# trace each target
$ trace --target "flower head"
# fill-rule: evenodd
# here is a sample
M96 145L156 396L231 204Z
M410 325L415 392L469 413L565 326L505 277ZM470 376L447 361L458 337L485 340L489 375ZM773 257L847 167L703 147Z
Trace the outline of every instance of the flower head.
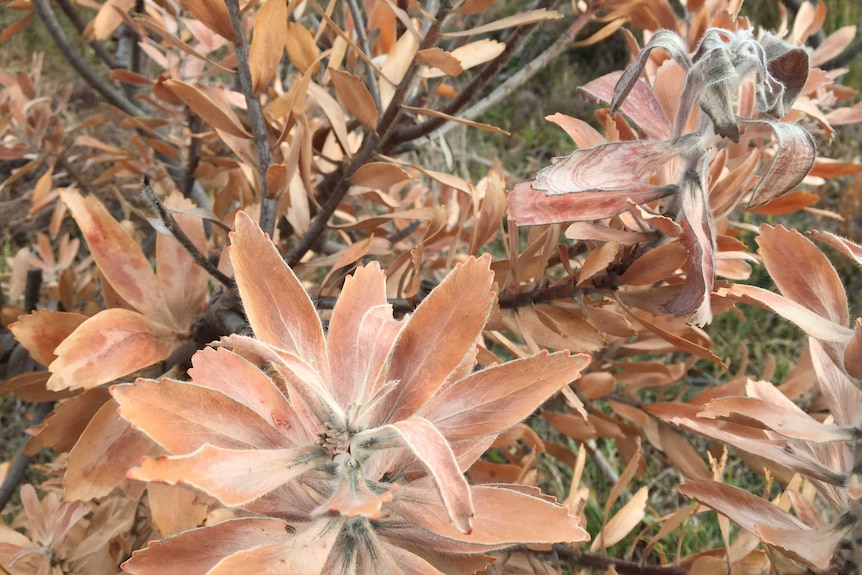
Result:
M454 270L406 320L395 320L386 298L385 276L376 263L360 268L346 281L326 331L306 291L270 241L245 214L238 215L230 249L237 285L255 338L235 335L223 339L219 348L202 350L193 358L192 382L144 380L111 388L122 415L172 454L146 460L129 474L136 479L193 485L229 506L240 507L268 518L239 519L178 535L135 554L125 568L133 572L159 563L173 549L215 537L231 538L250 531L260 534L218 550L220 570L229 565L284 565L298 572L395 572L391 566L412 567L434 565L449 572L471 572L483 561L477 554L519 543L585 539L587 535L565 509L520 486L470 486L462 474L502 431L526 417L551 394L574 380L590 358L565 352L539 355L474 371L477 346L494 298L489 257L472 258ZM204 557L191 553L192 572L213 572L212 554Z
M811 135L798 124L775 121L787 111L801 91L809 72L806 52L766 33L758 41L748 29L733 30L709 29L692 55L678 34L665 30L656 33L627 70L602 77L581 88L586 94L611 103L611 113L622 112L640 128L644 138L608 142L581 121L559 115L549 118L563 126L580 148L567 157L554 158L551 165L538 172L534 180L516 185L509 197L509 219L518 225L528 225L595 220L615 217L636 205L662 200L661 211L676 220L679 239L688 252L684 282L679 292L663 306L672 315L691 316L693 322L701 325L710 321L709 295L712 291L716 264L713 207L726 214L741 201L746 207L757 207L797 186L814 164L815 146ZM730 140L737 143L743 138L752 141L772 132L777 143L765 170L757 177L750 162L737 162L738 181L731 194L711 201L710 166ZM654 48L666 50L682 71L681 77L663 66L651 85L639 79ZM695 102L699 103L699 113L691 118Z

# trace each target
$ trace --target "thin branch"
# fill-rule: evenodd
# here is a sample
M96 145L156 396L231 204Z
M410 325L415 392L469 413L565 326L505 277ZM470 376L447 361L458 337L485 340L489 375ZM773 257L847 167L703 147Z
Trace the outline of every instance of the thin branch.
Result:
M202 139L195 134L203 130L204 126L203 120L197 114L193 114L189 121L190 141L185 166L185 172L181 184L181 192L184 198L188 198L192 193L195 182L195 172L199 164L202 147Z
M583 287L575 287L573 283L569 283L542 288L516 294L502 294L498 296L498 302L501 309L514 309L546 302L562 300L572 300L575 296L591 291L605 291L601 288ZM400 298L389 298L387 302L392 308L395 315L401 315L414 311L421 300ZM338 297L327 296L312 296L318 309L333 309Z
M248 57L248 44L246 40L241 18L238 0L226 0L232 26L237 39L233 46L236 55L238 75L247 106L252 133L254 137L258 156L258 172L260 184L261 205L259 223L261 230L272 236L274 231L276 218L277 198L271 197L267 189L266 174L273 161L266 125L259 97L253 96L253 89Z
M371 52L366 32L365 25L360 8L355 0L348 0L348 5L354 22L354 26L362 51L370 58ZM381 102L377 83L373 67L366 64L368 79L367 86L377 109L381 109Z
M606 570L613 567L619 575L688 575L688 570L674 566L644 565L634 562L589 553L577 552L566 545L556 543L551 550L543 553L555 556L560 560L577 567L584 567L595 570Z
M449 115L457 115L461 108L471 101L482 88L515 56L519 53L521 46L531 31L535 28L536 24L517 27L506 41L506 47L500 55L486 64L480 71L441 112ZM387 145L387 151L398 145L427 135L441 127L448 120L444 118L435 116L421 123L397 130ZM550 0L542 0L538 3L537 8L547 8L551 4Z
M145 198L157 212L162 222L177 240L193 258L196 263L227 288L231 290L234 286L233 280L224 274L201 253L158 198L150 184L149 178L145 176L142 183L141 191Z
M24 479L27 471L36 457L22 453L27 441L24 441L19 447L16 454L0 487L0 512L4 509L15 492ZM28 313L36 310L42 283L42 270L34 268L28 270L25 287L25 309ZM36 404L30 425L39 425L53 409L54 402L43 402Z
M0 486L0 512L4 509L19 486L23 481L27 471L30 466L35 460L35 456L23 454L23 451L26 441L18 449L15 457L10 465L6 476ZM53 402L43 402L36 404L30 424L31 425L39 425L52 411L54 404Z
M77 31L83 36L87 25L68 0L55 0L65 15L70 20ZM111 69L123 68L101 42L94 39L87 42L102 62Z
M289 266L294 267L318 240L325 230L330 219L350 188L349 178L363 165L371 160L392 133L395 122L401 110L401 106L417 69L417 64L414 58L403 80L398 85L390 103L378 121L377 134L367 134L360 148L354 156L349 166L339 174L339 180L331 194L329 194L321 210L315 217L306 233L285 259ZM436 42L439 32L439 25L435 22L421 42L419 49L426 49Z
M136 105L126 98L105 79L90 68L63 30L47 0L32 0L32 4L36 13L55 43L60 49L63 55L81 77L107 101L132 116L143 116L144 112Z
M594 11L591 6L587 11L582 14L565 33L543 52L526 65L522 67L488 95L470 107L458 114L458 117L467 120L475 120L487 111L523 85L573 44L577 35L589 22ZM439 133L444 134L457 126L455 122L450 122L440 127Z

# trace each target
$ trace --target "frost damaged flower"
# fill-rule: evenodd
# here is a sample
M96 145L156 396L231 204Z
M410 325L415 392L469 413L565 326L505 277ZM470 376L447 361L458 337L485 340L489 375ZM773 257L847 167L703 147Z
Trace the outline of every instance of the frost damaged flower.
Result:
M769 162L760 175L744 174L735 197L720 199L723 216L740 202L746 207L757 207L792 189L805 177L815 161L815 144L809 133L797 124L775 121L788 111L804 86L808 73L807 53L765 32L758 41L749 30L732 31L714 28L707 32L692 56L688 53L684 40L668 30L657 32L628 69L599 78L580 89L588 95L611 102L611 113L622 112L639 127L644 139L608 142L589 134L572 118L552 118L571 134L580 148L567 157L553 158L552 165L539 171L533 181L517 184L509 196L509 219L520 226L611 218L629 209L633 203L643 204L662 199L662 211L674 217L681 228L681 240L688 252L685 282L680 292L663 306L666 312L681 316L694 314L693 323L704 324L711 319L708 297L713 288L715 265L715 233L710 201L708 171L716 149L726 147L728 142L753 141L764 150L762 161ZM683 80L673 74L657 74L654 86L639 80L654 47L664 49L684 72ZM771 131L775 138L774 150L767 150L756 139ZM675 110L663 109L670 96L674 99ZM700 106L694 118L690 118L695 102Z
M234 335L223 339L221 348L203 350L194 356L190 382L144 380L111 388L122 416L172 454L146 459L129 476L136 479L193 486L248 515L153 542L123 565L131 573L150 573L181 560L186 573L278 572L291 573L472 573L488 564L487 552L517 544L584 540L589 537L567 510L531 487L503 485L469 485L462 474L504 430L527 416L551 394L570 383L589 362L588 356L546 352L473 372L478 342L494 299L489 257L469 260L454 270L405 321L395 320L386 299L385 276L376 263L360 268L346 281L326 332L305 290L269 240L245 214L237 216L230 253L240 295L256 338Z

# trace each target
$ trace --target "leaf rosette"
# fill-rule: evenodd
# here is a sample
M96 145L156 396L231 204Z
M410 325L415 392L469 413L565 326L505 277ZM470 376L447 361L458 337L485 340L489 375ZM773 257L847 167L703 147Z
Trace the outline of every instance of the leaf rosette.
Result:
M241 564L246 572L280 571L310 573L474 572L490 559L482 554L516 544L584 540L589 537L567 510L531 487L503 485L469 485L463 475L500 433L528 416L550 395L569 384L589 362L589 356L547 352L474 371L478 344L494 300L489 257L471 258L451 272L406 319L396 320L387 301L385 277L376 262L360 268L346 280L326 330L307 292L270 240L245 213L238 215L229 251L238 289L255 338L234 334L195 355L189 381L143 379L111 388L123 417L171 453L145 460L128 475L135 479L193 486L225 504L263 517L246 517L176 535L135 553L123 568L134 573L162 572L171 555L184 554L184 573L227 573Z

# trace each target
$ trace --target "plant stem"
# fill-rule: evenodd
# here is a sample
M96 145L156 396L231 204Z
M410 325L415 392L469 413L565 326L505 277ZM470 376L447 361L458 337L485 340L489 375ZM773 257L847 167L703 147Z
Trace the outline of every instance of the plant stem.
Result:
M341 171L339 179L333 191L328 195L322 208L311 223L308 230L285 259L289 266L294 267L318 240L325 230L327 224L350 188L349 178L363 165L373 158L391 135L397 118L401 110L401 105L407 93L417 69L417 61L414 59L403 79L398 85L391 101L378 122L377 134L368 134L347 168ZM426 49L436 42L439 31L439 24L435 22L421 42L419 49Z
M193 258L196 263L227 288L231 290L234 286L233 280L224 274L201 253L158 198L150 184L149 178L145 176L143 181L141 190L145 198L157 212L162 222L177 240Z
M237 67L240 83L245 99L258 156L258 171L261 201L259 224L262 231L272 236L274 231L276 218L277 198L270 197L267 187L266 174L273 161L273 158L261 105L259 98L253 94L252 82L248 56L248 45L246 41L239 8L238 0L226 0L232 26L237 39L234 44L234 48L237 60Z
M63 30L47 0L32 0L33 8L54 41L60 49L63 55L70 64L87 83L93 88L107 101L132 116L144 116L144 111L119 92L103 77L90 68Z

